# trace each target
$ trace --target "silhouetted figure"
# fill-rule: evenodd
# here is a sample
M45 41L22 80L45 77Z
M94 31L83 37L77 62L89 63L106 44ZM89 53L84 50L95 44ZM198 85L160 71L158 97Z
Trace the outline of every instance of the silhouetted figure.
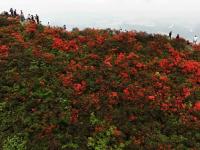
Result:
M50 24L49 21L47 26L49 27L47 28L50 28Z
M35 16L31 15L31 21L34 22L35 22L34 17Z
M27 19L29 22L31 20L31 16L32 15L28 14Z
M17 10L15 8L14 12L14 16L17 16Z
M40 24L39 18L40 17L36 14L35 18L38 25L39 24Z
M26 20L25 19L22 9L20 12L20 20L22 23Z
M169 35L170 41L172 37L172 30L171 32L170 30Z
M66 30L66 25L65 26L64 24L63 29Z
M193 39L193 43L196 44L197 44L197 43L198 38L196 34Z
M187 45L190 45L190 41L188 39L187 41Z
M14 16L14 13L13 8L10 8L10 12L11 16Z
M178 33L176 37L177 40L181 38L180 37Z

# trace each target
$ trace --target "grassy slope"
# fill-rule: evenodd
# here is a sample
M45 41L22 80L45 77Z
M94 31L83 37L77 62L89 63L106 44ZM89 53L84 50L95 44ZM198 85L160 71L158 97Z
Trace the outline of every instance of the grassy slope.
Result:
M131 32L121 33L117 31L107 30L86 29L82 31L75 29L71 32L63 31L62 29L45 27L45 26L28 23L23 26L20 24L18 19L0 16L0 131L0 147L11 150L15 148L24 149L42 150L50 149L54 150L61 149L71 150L76 149L84 150L89 149L101 150L140 149L198 149L200 146L200 115L198 102L200 101L200 46L189 46L184 39L178 39L168 40L167 37L159 35L151 35L144 33Z

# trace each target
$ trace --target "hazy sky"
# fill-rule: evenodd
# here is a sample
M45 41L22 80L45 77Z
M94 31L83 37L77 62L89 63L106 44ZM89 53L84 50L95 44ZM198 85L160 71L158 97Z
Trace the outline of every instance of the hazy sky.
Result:
M179 24L183 26L191 27L196 26L200 24L200 1L198 0L2 0L0 4L0 11L7 10L11 7L15 8L18 10L22 9L26 15L29 13L34 14L38 13L44 24L45 24L49 21L52 25L63 25L63 24L81 27L89 26L92 27L115 27L120 24L136 24L150 26L154 26L159 23L172 25L175 24Z

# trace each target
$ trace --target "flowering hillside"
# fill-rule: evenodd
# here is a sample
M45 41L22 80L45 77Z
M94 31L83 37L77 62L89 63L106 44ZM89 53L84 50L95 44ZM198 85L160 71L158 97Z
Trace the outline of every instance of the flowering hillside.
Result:
M166 37L158 34L152 35L141 32L122 32L110 30L86 29L81 31L76 28L69 32L62 29L43 26L31 22L21 25L18 18L0 16L0 138L0 149L7 150L82 150L157 150L184 149L199 150L200 144L200 45L189 45L183 38L170 40Z

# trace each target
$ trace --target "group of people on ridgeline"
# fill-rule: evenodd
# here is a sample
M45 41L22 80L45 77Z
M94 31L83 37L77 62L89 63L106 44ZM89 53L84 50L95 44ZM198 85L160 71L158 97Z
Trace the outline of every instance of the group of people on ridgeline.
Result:
M198 36L196 34L193 39L193 43L196 44L197 44L198 38ZM169 34L169 38L171 41L172 37L172 31L170 31ZM180 39L180 35L178 33L176 37L177 40Z
M38 24L41 24L41 22L38 15L36 14L35 16L30 14L29 13L26 19L22 10L20 10L20 14L18 14L16 9L10 8L9 12L5 11L4 10L1 14L8 16L15 17L19 16L20 20L20 21L22 24L26 21L30 21ZM63 29L66 30L67 29L65 24L64 26L63 24ZM48 27L50 27L50 23L48 21Z
M4 15L9 16L15 17L19 16L20 18L20 22L23 23L25 23L23 22L27 20L28 21L36 22L34 23L40 24L41 23L39 19L39 16L36 14L35 16L28 14L28 15L27 19L26 19L22 10L20 10L20 14L18 14L16 9L10 8L9 13L10 11L10 14L6 11L3 12Z
M39 16L36 14L35 16L28 14L27 20L29 21L36 22L38 24L40 24Z
M171 41L172 37L172 31L170 31L169 34L169 38ZM177 33L176 39L179 39L180 37L179 33L178 35Z

